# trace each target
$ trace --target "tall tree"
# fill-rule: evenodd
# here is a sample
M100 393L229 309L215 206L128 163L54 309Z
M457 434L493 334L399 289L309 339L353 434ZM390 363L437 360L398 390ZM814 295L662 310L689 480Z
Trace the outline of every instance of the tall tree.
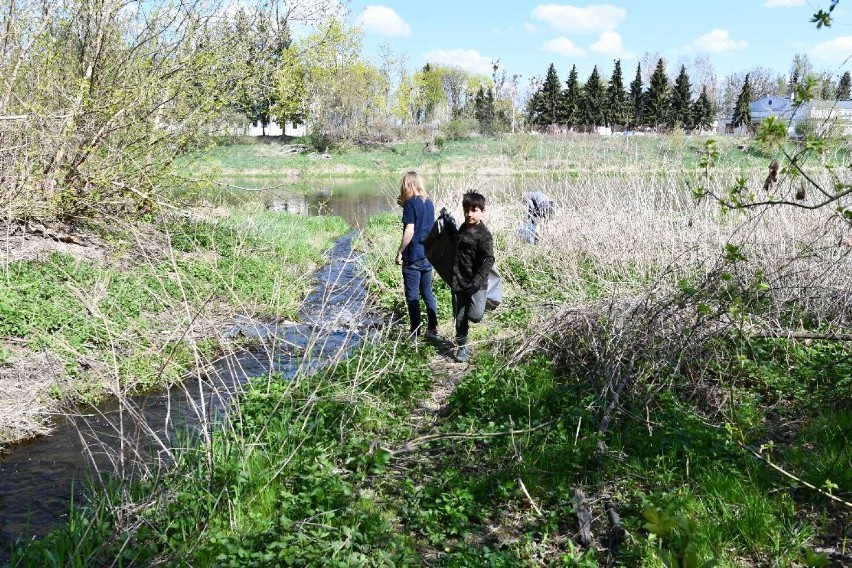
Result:
M850 72L846 71L841 77L838 84L837 91L837 100L849 100L852 93L849 92L852 90L852 76L850 76Z
M627 96L624 87L620 60L616 60L613 72L608 86L606 96L606 116L608 125L623 125L627 123L628 119Z
M424 105L423 114L423 121L429 121L435 119L435 114L439 106L446 101L443 82L442 71L434 66L427 62L419 73L415 74L415 80L418 84L423 94Z
M274 76L275 96L274 105L271 110L283 127L286 122L298 125L306 122L308 114L306 92L306 79L307 71L300 57L299 49L291 46L283 52Z
M581 96L576 65L572 65L571 71L561 98L558 118L558 122L566 125L570 128L578 125L579 116L580 100Z
M660 124L665 124L668 120L670 101L670 91L669 80L666 73L664 60L660 58L651 77L649 87L644 97L644 111L647 122L658 128Z
M704 54L699 54L694 57L691 63L687 67L690 78L693 84L693 92L696 96L700 95L701 91L706 89L710 101L715 101L717 96L717 88L718 82L715 70L708 56Z
M465 103L465 97L466 89L469 73L461 68L454 66L450 66L443 69L442 78L442 84L451 117L458 117Z
M236 12L230 25L233 37L240 39L235 42L234 54L236 59L248 71L244 81L238 85L238 96L234 105L235 109L244 114L250 122L260 125L263 133L272 120L280 89L275 86L279 68L290 63L284 60L286 51L290 48L292 41L289 25L285 18L274 26L269 14L259 8L247 8L243 7Z
M493 135L495 131L494 124L495 114L493 88L489 85L487 89L480 86L475 97L474 108L474 117L479 123L481 133L488 136Z
M300 57L304 63L306 108L311 108L307 121L311 131L318 134L333 131L341 132L345 131L343 122L352 115L351 109L346 107L345 101L350 101L348 79L347 75L350 67L358 62L361 50L361 32L354 28L347 28L342 21L331 19L314 33L300 41Z
M691 97L691 83L685 65L682 65L678 77L676 78L671 97L671 113L669 119L669 123L672 127L679 125L687 129L694 128L694 118L692 114L693 107Z
M539 110L542 106L540 101L542 94L542 88L543 82L541 77L536 75L529 78L528 85L526 91L528 97L524 105L523 105L526 123L533 126L537 126L542 123L539 114Z
M833 72L825 70L817 74L818 94L819 98L823 100L835 100L837 87L833 79Z
M710 98L707 92L707 86L703 87L700 95L693 105L692 114L695 127L703 130L707 130L711 128L713 121L714 109Z
M746 74L742 89L737 99L732 116L732 123L734 127L743 127L750 131L751 123L750 104L752 100L752 93L750 81L750 76Z
M561 93L560 82L554 65L551 62L544 82L541 88L537 103L536 114L538 118L538 125L543 126L558 123L557 111L560 103Z
M597 67L595 65L586 83L582 88L581 105L580 111L582 122L592 128L605 124L604 110L606 103L606 87L600 77Z
M788 85L790 94L794 93L796 88L812 71L812 66L806 54L795 54L791 63L790 78Z
M641 63L638 63L634 80L630 84L628 98L628 102L630 106L630 123L635 127L643 123L643 110L644 106L643 85L641 67Z

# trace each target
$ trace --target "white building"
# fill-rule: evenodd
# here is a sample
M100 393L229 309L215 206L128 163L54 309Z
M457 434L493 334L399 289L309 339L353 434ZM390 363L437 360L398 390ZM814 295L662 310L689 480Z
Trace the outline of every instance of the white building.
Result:
M813 129L818 132L825 132L836 127L837 133L844 136L852 135L852 101L834 101L816 100L808 101L796 107L792 99L785 97L765 96L750 103L751 121L756 125L766 118L776 116L788 125L788 133L794 135L799 133L799 128L801 121L811 121Z
M273 121L263 129L259 123L249 124L248 136L262 136L265 129L265 136L279 136L283 134L294 137L305 136L307 132L306 125L303 124L296 126L289 122L285 123L285 127L283 131L277 122Z

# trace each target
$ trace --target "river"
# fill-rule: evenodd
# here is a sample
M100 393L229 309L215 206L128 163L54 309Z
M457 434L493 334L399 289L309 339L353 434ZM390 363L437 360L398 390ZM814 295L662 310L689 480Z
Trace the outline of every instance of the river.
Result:
M237 316L223 332L226 337L243 336L260 340L263 348L224 355L203 372L172 388L123 400L114 400L102 406L82 408L60 420L55 433L14 447L0 460L0 563L7 561L10 543L41 537L57 527L67 516L71 500L86 500L83 480L105 472L132 479L158 464L167 463L176 433L205 437L216 424L231 397L248 378L280 373L285 378L312 371L347 352L381 323L366 313L367 295L359 255L352 251L353 240L371 215L396 209L393 192L381 192L367 180L360 180L349 185L339 182L312 193L273 191L251 192L252 199L262 199L270 209L298 214L342 216L355 229L338 239L327 253L328 262L313 275L314 286L302 304L298 324L263 324Z

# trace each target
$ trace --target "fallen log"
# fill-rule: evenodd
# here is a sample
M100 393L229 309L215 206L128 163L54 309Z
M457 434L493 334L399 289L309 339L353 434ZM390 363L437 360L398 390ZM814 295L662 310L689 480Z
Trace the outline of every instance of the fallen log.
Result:
M584 547L588 547L592 544L593 538L591 531L591 516L586 499L581 490L575 489L572 496L572 501L578 522L580 542Z
M605 494L604 499L605 507L609 519L610 527L608 538L608 547L612 554L617 554L618 547L624 540L626 536L626 530L621 522L620 517L610 496Z

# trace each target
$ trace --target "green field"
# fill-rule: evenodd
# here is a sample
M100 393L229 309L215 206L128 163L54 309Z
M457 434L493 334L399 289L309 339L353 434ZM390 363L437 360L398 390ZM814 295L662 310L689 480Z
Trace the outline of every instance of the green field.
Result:
M518 175L528 173L611 172L628 173L698 170L707 136L697 136L652 134L614 137L579 134L560 136L518 134L492 138L475 138L445 142L434 151L425 152L423 141L399 142L366 149L352 148L333 149L324 154L306 147L304 152L290 154L291 143L273 138L247 139L242 143L210 148L181 159L177 165L179 170L216 176L264 176L288 178L327 176L353 177L400 173L411 169L430 174ZM772 157L747 138L716 136L720 154L717 168L722 170L765 169ZM828 161L840 163L849 159L845 147L839 146L829 151Z

